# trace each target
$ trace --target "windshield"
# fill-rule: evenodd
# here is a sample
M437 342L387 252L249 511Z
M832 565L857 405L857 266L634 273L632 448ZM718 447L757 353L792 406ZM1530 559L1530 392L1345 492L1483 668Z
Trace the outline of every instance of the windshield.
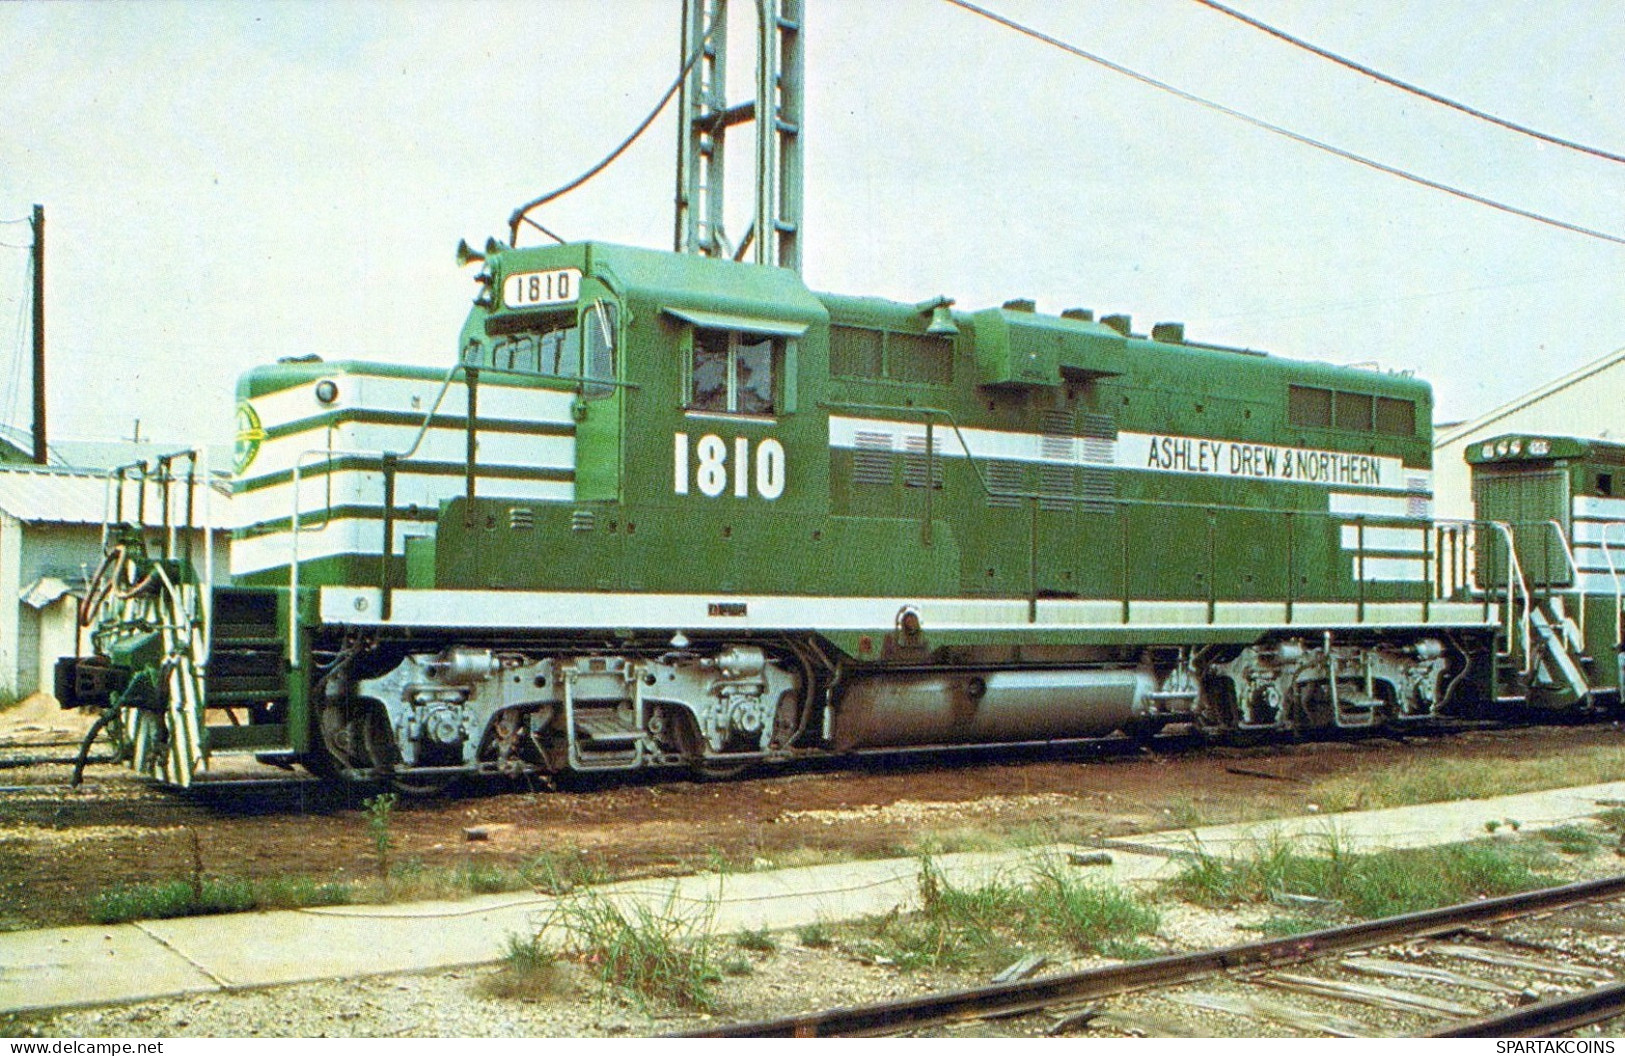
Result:
M596 300L584 309L579 316L559 314L544 319L504 320L504 332L493 334L491 341L469 361L494 370L552 378L613 381L616 375L615 358L617 327L617 312L614 303ZM582 393L589 398L601 397L614 392L614 385L583 385Z

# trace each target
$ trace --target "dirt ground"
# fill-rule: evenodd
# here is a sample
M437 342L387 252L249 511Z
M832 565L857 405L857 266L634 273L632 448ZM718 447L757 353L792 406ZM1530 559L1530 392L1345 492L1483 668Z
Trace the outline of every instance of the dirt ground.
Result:
M1405 760L1550 756L1556 765L1576 745L1625 744L1625 734L1614 726L1535 728L1242 748L1197 748L1174 741L1150 754L1118 742L1037 749L920 754L828 761L720 781L644 776L579 780L553 790L487 783L428 800L403 800L392 817L396 863L521 865L545 854L583 854L607 876L621 877L912 853L930 845L952 850L1001 843L1026 830L1036 839L1082 839L1312 811L1308 785L1317 780ZM116 885L188 876L195 832L207 875L245 877L300 873L324 880L369 876L376 867L361 790L332 789L309 782L255 783L247 778L288 776L244 759L209 776L233 781L183 792L161 788L110 766L92 766L82 789L68 789L66 761L6 766L0 780L0 929L83 922L91 896ZM0 717L0 749L52 759L71 758L72 747L18 748L19 741L51 737L12 712ZM488 838L470 841L465 830L483 827Z

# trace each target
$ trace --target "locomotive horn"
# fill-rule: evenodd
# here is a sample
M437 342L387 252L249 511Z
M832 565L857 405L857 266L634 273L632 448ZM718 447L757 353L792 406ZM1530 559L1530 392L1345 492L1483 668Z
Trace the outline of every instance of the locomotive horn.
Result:
M456 252L456 258L459 268L473 262L481 262L486 259L484 255L475 251L464 239L459 242Z

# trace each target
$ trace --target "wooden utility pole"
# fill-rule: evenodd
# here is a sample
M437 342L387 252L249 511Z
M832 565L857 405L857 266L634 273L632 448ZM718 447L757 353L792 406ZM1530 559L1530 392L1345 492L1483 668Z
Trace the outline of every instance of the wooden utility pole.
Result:
M43 205L34 204L31 223L33 237L32 244L33 297L32 302L33 370L33 462L42 466L48 464L45 388L44 295L44 236L45 222Z

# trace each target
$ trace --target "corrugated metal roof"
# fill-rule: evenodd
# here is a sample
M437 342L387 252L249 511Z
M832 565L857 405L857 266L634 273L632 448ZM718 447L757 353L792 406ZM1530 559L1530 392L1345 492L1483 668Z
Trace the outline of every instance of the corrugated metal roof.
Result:
M0 510L19 520L30 523L102 524L108 507L110 493L107 478L100 474L31 468L8 468L0 468ZM158 523L161 511L159 494L155 486L147 485L146 518L149 523ZM218 491L211 497L216 525L228 524L229 498ZM172 518L178 522L184 519L185 488L173 487L171 497ZM124 517L132 520L136 507L136 485L128 482L125 486ZM195 500L196 520L201 523L201 494Z

